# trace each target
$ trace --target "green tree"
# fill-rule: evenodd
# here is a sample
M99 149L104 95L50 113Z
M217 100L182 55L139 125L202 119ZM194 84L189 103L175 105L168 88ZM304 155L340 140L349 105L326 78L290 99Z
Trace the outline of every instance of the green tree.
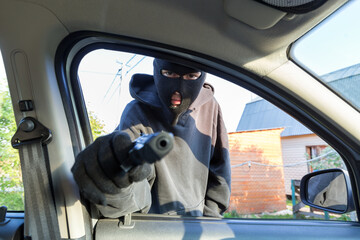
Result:
M11 139L17 128L10 95L6 79L2 79L0 82L0 206L5 205L10 210L24 210L24 197L20 161L18 151L12 148L11 143ZM106 133L104 129L105 125L102 121L98 119L94 112L90 111L89 114L89 118L93 136L94 139Z
M20 164L18 151L12 148L11 143L11 139L17 128L14 116L9 90L6 83L6 79L1 81L0 98L0 205L4 205L8 207L9 210L24 210L24 205L23 201L24 197Z
M93 111L88 111L88 113L91 129L94 141L97 137L98 137L102 135L106 134L105 128L104 130L105 125L97 116Z

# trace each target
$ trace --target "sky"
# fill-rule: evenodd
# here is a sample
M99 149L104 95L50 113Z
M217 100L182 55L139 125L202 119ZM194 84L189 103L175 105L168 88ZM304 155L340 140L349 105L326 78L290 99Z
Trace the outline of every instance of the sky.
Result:
M126 105L131 99L128 89L129 80L132 74L139 73L152 74L152 58L147 58L143 59L141 55L136 55L132 60L133 54L125 54L113 51L103 50L97 50L86 55L80 64L79 75L88 109L92 112L105 123L107 132L111 132L116 127L119 122L121 113ZM315 74L319 76L345 67L360 63L360 29L357 25L360 21L360 0L352 0L348 6L326 20L319 26L293 45L291 54L296 61L308 68ZM222 109L225 122L228 132L234 132L241 117L242 112L246 104L257 96L238 86L209 74L206 81L213 85L215 89L215 97L218 101ZM0 52L0 82L6 78L2 57ZM120 76L116 74L121 67L123 67L121 86L119 86L120 80Z
M352 0L342 8L324 21L312 31L302 38L299 42L294 44L291 52L299 62L301 62L313 71L316 75L320 76L355 64L360 63L360 29L358 25L360 22L360 0Z

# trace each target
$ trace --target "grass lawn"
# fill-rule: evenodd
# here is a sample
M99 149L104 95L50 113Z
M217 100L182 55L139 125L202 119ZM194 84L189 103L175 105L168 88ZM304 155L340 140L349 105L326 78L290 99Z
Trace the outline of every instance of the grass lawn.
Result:
M292 200L286 200L287 210L284 210L276 212L269 213L267 212L262 213L246 214L240 214L235 211L227 212L223 214L224 218L236 218L257 219L294 219L294 217L292 213ZM348 214L331 214L329 215L330 219L328 220L347 221L351 221L350 215ZM316 214L320 215L324 215L319 217L314 217L306 216L298 213L296 217L295 215L295 219L302 219L321 220L325 220L324 213L323 211L316 211ZM310 213L310 207L307 206L303 208L302 207L301 211L309 211Z

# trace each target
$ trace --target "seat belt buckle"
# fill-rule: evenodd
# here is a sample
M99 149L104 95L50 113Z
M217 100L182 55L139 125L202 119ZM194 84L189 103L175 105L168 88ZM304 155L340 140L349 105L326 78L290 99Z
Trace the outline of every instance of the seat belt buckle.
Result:
M52 135L51 131L34 118L32 117L26 117L21 120L19 124L16 132L12 138L11 143L13 148L18 149L21 145L34 143L36 142L40 142L43 144L41 145L46 145L51 142L52 136Z

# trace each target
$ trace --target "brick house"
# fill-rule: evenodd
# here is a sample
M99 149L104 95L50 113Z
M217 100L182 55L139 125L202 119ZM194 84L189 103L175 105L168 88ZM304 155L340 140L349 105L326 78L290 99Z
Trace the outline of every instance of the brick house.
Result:
M307 128L283 111L264 99L259 98L247 103L237 128L238 133L243 131L256 132L253 130L260 130L284 128L280 135L281 141L281 149L283 161L285 167L283 168L284 176L284 190L287 195L291 195L291 179L300 179L311 170L307 163L301 163L307 159L317 157L328 144ZM329 84L331 88L341 93L355 107L360 108L360 63L352 66L332 72L321 77L321 79Z
M261 130L283 128L284 130L280 133L281 145L281 149L283 161L283 165L288 166L283 168L284 176L284 190L286 195L291 195L291 179L301 179L301 177L309 172L308 164L305 163L293 166L289 166L295 163L306 161L307 157L312 158L318 156L322 149L326 147L328 144L318 137L311 131L293 118L269 102L263 99L256 99L246 105L240 121L237 130L242 132L247 131L253 132L252 129L263 129Z
M235 210L238 214L246 214L267 212L271 212L286 209L286 203L284 187L284 173L282 167L271 167L267 165L273 165L277 166L283 164L280 135L284 128L278 128L276 129L239 132L229 133L230 156L232 168L232 175L231 194L229 211Z

